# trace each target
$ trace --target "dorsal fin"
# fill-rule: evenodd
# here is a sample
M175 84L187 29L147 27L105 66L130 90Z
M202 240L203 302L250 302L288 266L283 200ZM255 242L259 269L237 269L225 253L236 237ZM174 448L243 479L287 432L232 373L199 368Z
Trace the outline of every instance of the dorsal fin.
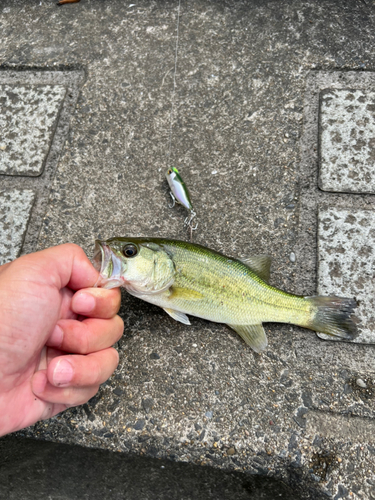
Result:
M246 265L258 276L264 281L268 283L270 275L271 258L267 255L259 255L246 258L242 258L238 259Z
M264 351L268 344L267 338L262 324L248 325L232 325L228 324L231 328L237 332L243 339L254 351L258 353Z

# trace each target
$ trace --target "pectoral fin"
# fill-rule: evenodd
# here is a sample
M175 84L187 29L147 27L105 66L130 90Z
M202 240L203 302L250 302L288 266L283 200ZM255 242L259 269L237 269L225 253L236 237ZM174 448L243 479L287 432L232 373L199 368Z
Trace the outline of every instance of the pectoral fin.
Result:
M168 308L163 308L166 313L171 316L175 320L187 325L191 325L191 324L188 317L184 313Z
M248 258L240 259L239 260L249 267L252 271L264 281L268 283L270 275L271 258L266 255L259 255L253 256Z
M262 324L250 325L227 325L237 332L243 339L254 351L258 353L264 351L268 344L267 338Z

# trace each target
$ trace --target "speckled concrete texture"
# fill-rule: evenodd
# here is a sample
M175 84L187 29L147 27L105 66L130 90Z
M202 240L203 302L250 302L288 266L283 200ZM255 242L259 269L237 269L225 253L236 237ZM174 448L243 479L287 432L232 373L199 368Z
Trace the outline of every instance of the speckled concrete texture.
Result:
M320 186L324 191L363 193L370 193L375 194L375 93L358 90L333 90L327 89L321 93L320 114Z
M9 191L0 192L0 233L1 237L0 242L0 265L13 260L17 258L20 254L32 208L35 198L35 193L30 190L13 190Z
M86 74L56 172L36 249L68 241L79 243L91 256L94 239L127 234L188 239L182 207L169 208L170 199L164 171L172 164L178 167L190 191L199 224L193 240L235 257L263 253L273 256L271 284L302 295L317 293L317 208L326 206L373 210L375 203L371 194L324 193L318 189L318 118L320 90L341 88L368 91L374 83L375 37L375 7L374 2L290 0L202 1L182 2L178 22L178 2L142 0L127 4L119 0L86 0L59 8L48 0L1 3L2 39L0 53L3 68L84 69ZM307 330L271 324L265 325L270 345L263 355L254 354L229 328L193 318L191 328L175 322L161 310L124 294L121 313L126 325L125 335L117 345L120 355L119 369L89 403L23 431L19 435L201 465L282 479L306 498L375 498L374 443L361 429L374 420L374 349L373 345L326 342ZM342 418L354 423L352 439L325 430ZM175 62L177 26L178 48Z
M18 70L14 68L0 71L0 87L4 93L0 106L1 135L0 140L0 164L4 167L0 174L0 185L3 192L17 190L27 193L31 190L35 194L32 209L28 217L29 222L23 236L21 253L31 252L36 247L47 202L60 154L68 131L71 115L78 97L79 87L84 79L84 71L75 69L52 71L43 71L39 69ZM12 213L13 205L8 205L9 217L17 218L17 205L13 206L16 212ZM12 255L18 255L19 248L12 250ZM35 160L34 167L29 167ZM28 204L27 196L24 202ZM6 235L0 234L3 239Z
M367 210L348 210L332 208L328 210L320 210L318 216L318 293L324 295L349 296L355 297L359 304L357 316L361 323L358 337L354 339L354 342L368 343L375 344L375 211ZM323 334L318 334L324 338L328 337Z
M0 174L13 175L26 175L37 176L42 173L57 122L58 116L66 90L63 86L38 86L0 85Z
M375 84L375 72L333 71L314 71L307 75L305 99L304 131L301 140L300 192L301 202L300 223L304 238L299 239L296 251L297 258L300 262L304 274L318 273L319 247L323 252L334 252L329 247L331 243L329 239L320 240L317 212L332 209L354 212L365 210L370 214L370 219L365 223L354 225L352 229L360 234L372 235L371 213L375 204L373 196L366 192L361 195L350 193L337 193L333 191L323 191L318 188L321 169L318 138L321 134L321 124L320 109L322 102L322 96L339 92L343 87L347 89L361 89L362 95L371 95L371 90ZM336 268L347 269L347 259L345 251L339 250L334 256ZM372 276L371 272L360 277L370 291L370 297L365 297L365 302L371 301L373 294ZM334 279L332 275L325 274L319 281L319 290L329 289L333 290L332 286L328 288ZM368 264L368 259L355 254L351 257L356 260L356 267L365 269ZM362 302L359 306L358 315L363 318L372 317L372 312ZM356 338L354 342L369 342L373 335L368 330L365 335L361 334ZM332 170L333 175L339 174L338 168ZM350 279L348 274L344 279L348 283ZM367 154L368 149L364 148L363 154ZM307 293L314 293L311 288ZM344 112L343 117L348 117ZM337 123L335 119L332 123Z

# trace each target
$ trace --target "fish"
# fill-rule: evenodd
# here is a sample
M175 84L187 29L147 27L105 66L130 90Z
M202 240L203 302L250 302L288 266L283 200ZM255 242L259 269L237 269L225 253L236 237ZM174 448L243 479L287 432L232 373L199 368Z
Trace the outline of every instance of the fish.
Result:
M276 322L296 325L350 341L356 333L357 327L353 313L357 305L355 299L347 298L318 296L306 297L291 294L271 286L269 282L271 258L263 255L240 259L229 257L219 252L200 245L172 239L136 237L116 237L104 241L96 240L93 264L100 274L96 286L105 288L124 287L129 294L160 307L172 318L186 325L190 325L189 314L209 321L226 324L240 335L245 342L257 353L264 351L268 343L262 323Z
M178 203L184 206L188 210L194 212L189 192L176 167L171 167L166 171L166 176L169 186L171 190L171 194L173 201Z

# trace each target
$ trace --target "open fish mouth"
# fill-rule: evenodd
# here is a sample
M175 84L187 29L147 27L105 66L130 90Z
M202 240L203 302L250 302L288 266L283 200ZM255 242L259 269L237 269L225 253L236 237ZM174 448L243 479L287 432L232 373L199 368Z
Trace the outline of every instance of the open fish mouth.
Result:
M99 272L99 276L94 286L109 289L121 286L125 283L122 277L123 269L124 265L120 257L117 256L110 248L110 247L100 240L95 241L94 255L92 261L94 268Z

